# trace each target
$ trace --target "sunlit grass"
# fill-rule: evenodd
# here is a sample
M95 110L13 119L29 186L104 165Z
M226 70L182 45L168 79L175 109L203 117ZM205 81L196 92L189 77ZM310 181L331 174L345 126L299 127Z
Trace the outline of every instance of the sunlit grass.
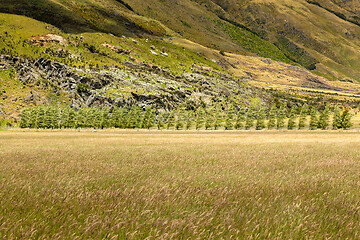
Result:
M208 132L136 131L72 132L9 132L0 132L0 238L62 239L66 238L97 239L101 238L116 239L160 239L216 239L220 238L267 239L358 239L360 235L360 136L355 133L282 133Z

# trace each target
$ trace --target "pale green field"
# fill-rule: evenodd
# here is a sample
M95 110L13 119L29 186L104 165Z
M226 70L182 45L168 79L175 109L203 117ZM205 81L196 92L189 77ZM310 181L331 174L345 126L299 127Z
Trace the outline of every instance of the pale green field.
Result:
M81 132L29 132L5 131L0 133L0 239L204 239L360 239L360 135L356 133L324 132L219 132L125 131Z

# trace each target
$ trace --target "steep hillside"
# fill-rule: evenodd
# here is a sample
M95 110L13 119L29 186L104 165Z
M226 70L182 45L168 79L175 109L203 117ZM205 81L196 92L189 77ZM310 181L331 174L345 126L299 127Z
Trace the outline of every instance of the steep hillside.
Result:
M4 0L0 7L0 11L24 15L56 26L67 32L78 33L88 31L98 31L112 33L116 35L139 36L145 33L158 36L180 36L214 49L247 55L260 56L287 63L298 64L332 80L360 81L360 38L359 16L360 3L355 1L289 0L196 0L151 0L147 1L137 0L83 0L79 1L61 0L42 0L38 1L12 0Z
M61 0L42 0L36 1L14 0L3 0L0 8L0 30L0 113L2 117L16 119L22 107L44 103L70 105L74 107L104 105L108 106L137 104L142 106L151 105L167 110L184 103L190 108L202 105L225 104L232 102L247 106L252 103L265 106L282 99L292 105L301 102L316 103L328 101L341 101L349 106L359 102L360 56L360 28L356 22L358 7L355 0L350 5L335 1L330 4L324 1L274 0L239 1L195 0L83 0L79 1Z
M287 56L294 61L309 69L317 72L326 76L331 79L342 80L360 80L360 38L360 27L352 22L345 20L345 16L352 14L349 18L354 20L358 14L359 5L358 1L347 1L346 5L343 1L316 1L286 0L263 0L253 1L249 0L239 1L231 0L221 1L213 0L220 6L233 18L232 20L240 23L255 31L258 35L274 44Z

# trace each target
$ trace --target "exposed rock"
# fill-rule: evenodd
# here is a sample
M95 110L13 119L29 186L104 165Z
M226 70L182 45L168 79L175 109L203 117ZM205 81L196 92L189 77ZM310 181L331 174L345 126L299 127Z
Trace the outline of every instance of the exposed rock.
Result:
M31 37L32 38L28 40L29 43L34 45L37 46L45 46L49 43L58 43L61 45L65 46L68 44L67 40L63 37L59 35L55 34L50 34L50 33L48 34L35 36Z
M192 67L202 71L212 72L213 70L213 68L204 66L196 65L198 64L193 64Z
M158 55L155 51L151 50L150 51L153 55L158 56Z
M144 107L151 105L160 109L169 110L184 102L189 102L197 107L203 101L210 105L214 102L224 101L230 96L237 99L238 102L244 102L249 96L250 91L242 91L241 80L232 78L230 75L219 73L215 75L203 74L207 72L214 72L214 69L203 66L192 66L202 72L196 73L186 73L176 76L172 75L169 70L149 63L134 63L129 61L125 62L126 69L113 68L106 70L75 69L60 63L41 58L34 61L20 58L14 58L10 56L0 56L0 60L8 65L16 68L19 80L31 86L42 80L50 83L51 91L58 94L62 93L68 95L71 101L71 107L78 109L82 106L106 106L111 108L115 106L130 106L134 104ZM37 104L45 101L41 95L34 91L28 96L21 100L27 104Z
M108 43L104 43L100 46L103 46L110 49L111 50L117 53L122 54L128 55L132 53L131 52L130 50L126 50L121 47L121 46L109 44Z

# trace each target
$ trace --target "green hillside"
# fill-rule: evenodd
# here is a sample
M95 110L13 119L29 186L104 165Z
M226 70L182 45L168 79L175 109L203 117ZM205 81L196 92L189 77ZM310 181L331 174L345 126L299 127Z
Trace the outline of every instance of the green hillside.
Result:
M82 0L78 1L66 0L3 0L0 5L0 107L2 116L17 116L22 107L47 103L77 106L91 104L122 104L141 101L145 104L159 104L166 109L188 101L192 104L214 103L231 100L248 106L252 102L266 104L274 100L274 89L284 92L287 98L305 101L325 101L332 99L348 102L357 101L360 90L358 83L360 79L360 29L357 16L360 7L357 1L340 2L336 1L274 0L221 0ZM51 74L63 74L58 66L66 72L63 78ZM180 99L173 98L176 91ZM37 66L40 58L42 66ZM252 89L249 85L255 86L257 90Z
M153 0L146 1L138 0L106 0L102 1L90 0L73 1L65 0L42 0L38 1L12 0L4 0L0 7L0 11L24 15L54 25L68 33L95 32L105 32L117 35L140 36L147 34L158 36L180 36L214 49L233 52L248 55L255 55L290 63L294 62L329 78L335 80L360 81L359 61L360 53L360 32L358 11L360 7L358 1L327 1L283 0L279 1L257 0L244 0L240 1L230 0L221 1L213 0L179 0L175 1Z

